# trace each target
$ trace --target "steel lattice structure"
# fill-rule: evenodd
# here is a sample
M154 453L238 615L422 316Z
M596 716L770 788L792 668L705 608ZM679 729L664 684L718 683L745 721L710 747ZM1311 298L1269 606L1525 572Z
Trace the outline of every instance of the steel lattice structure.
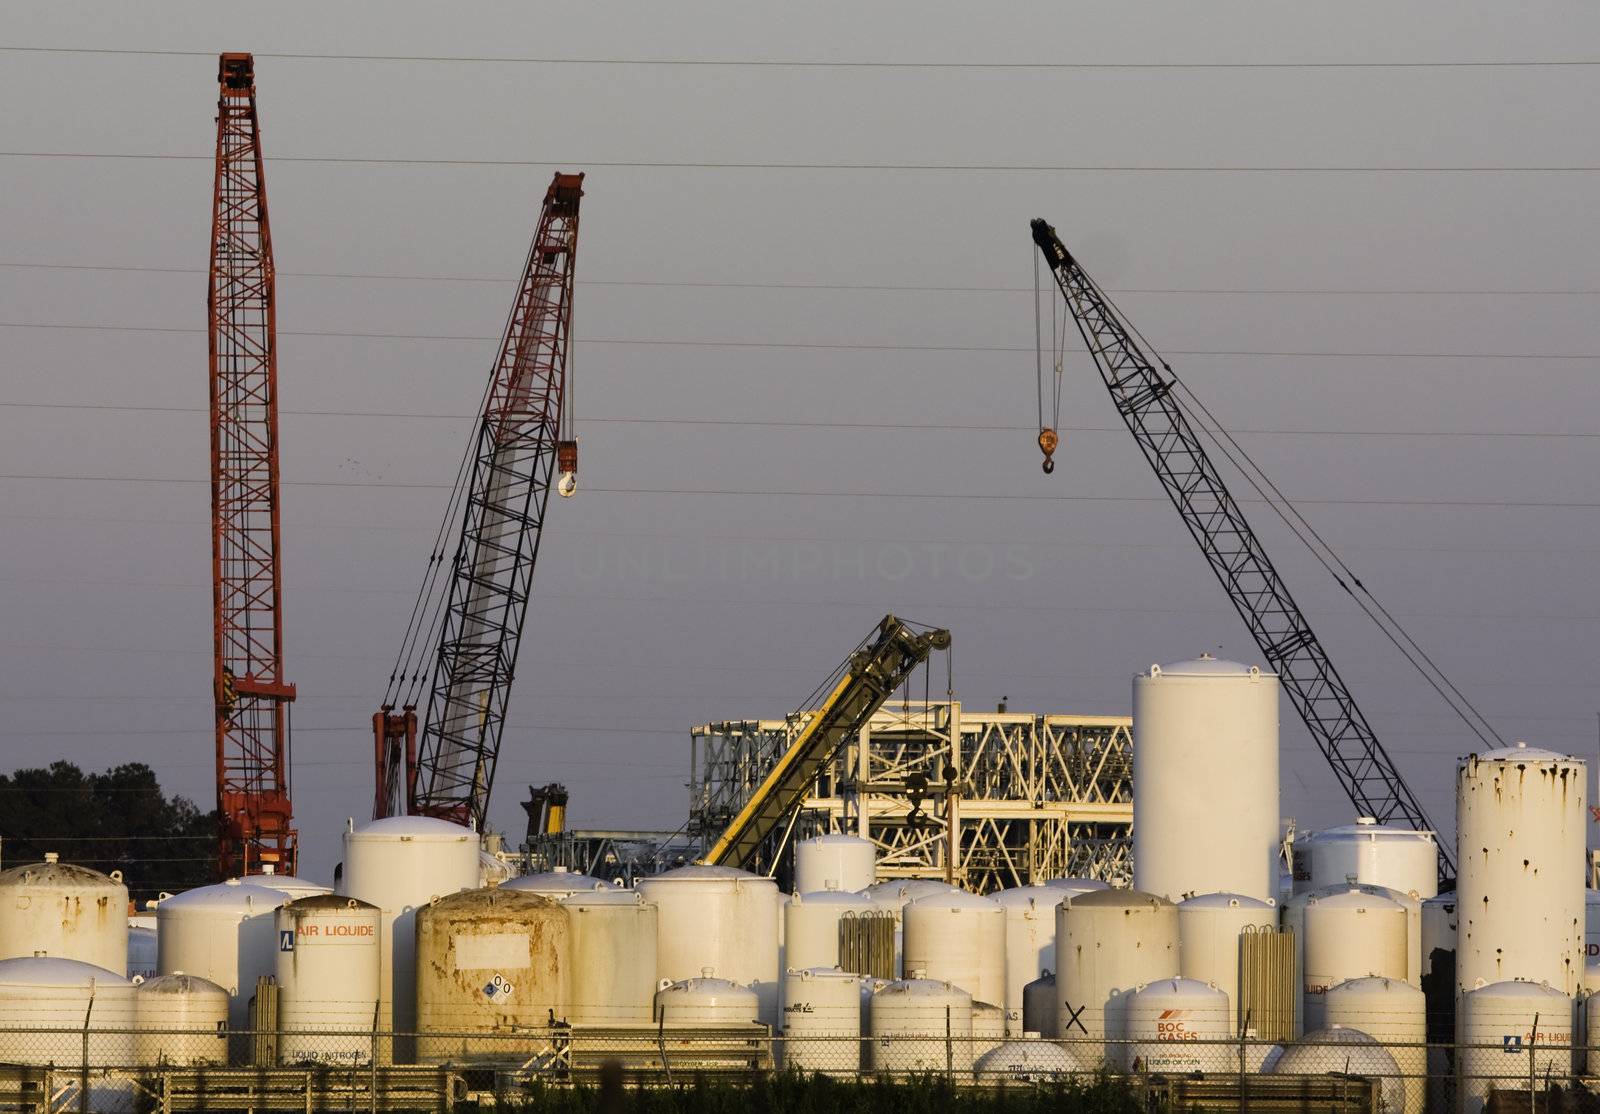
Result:
M209 337L217 798L219 825L218 871L222 877L249 872L266 863L287 874L295 869L296 849L289 784L288 706L296 693L284 680L279 530L279 490L274 275L251 55L226 53L220 58L214 201L208 302Z
M514 307L509 317L477 433L461 528L410 787L410 811L482 827L493 779L543 525L556 467L568 474L575 469L576 443L563 440L579 206L583 174L557 174L547 191ZM380 754L380 784L387 765Z
M955 701L890 701L852 738L816 782L794 824L765 849L759 868L781 875L794 840L838 830L871 838L879 847L878 877L946 877L980 894L1059 876L1085 876L1125 883L1131 880L1132 771L1131 719L1122 717L970 711ZM805 725L808 712L782 720L728 721L703 725L692 730L690 833L714 839Z
M1419 830L1433 830L1426 814L1377 737L1236 503L1174 396L1175 383L1163 377L1137 343L1122 318L1044 220L1031 221L1032 236L1050 268L1073 319L1117 409L1205 557L1358 812L1384 822L1399 821ZM1441 878L1454 878L1454 860L1444 842L1439 843Z

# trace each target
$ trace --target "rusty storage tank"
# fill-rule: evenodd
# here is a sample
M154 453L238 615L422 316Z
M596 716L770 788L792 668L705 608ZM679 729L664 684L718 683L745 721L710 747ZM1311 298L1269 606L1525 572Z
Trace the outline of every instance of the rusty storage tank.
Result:
M136 1016L135 1059L141 1065L171 1067L195 1067L203 1065L226 1065L229 1057L228 1026L230 999L227 990L210 980L187 974L159 975L139 982L134 995Z
M498 887L461 892L433 900L416 913L417 1059L424 1063L464 1063L514 1057L527 1040L526 1031L546 1029L553 1020L565 1020L569 1009L571 945L568 912L556 899ZM521 1045L506 1039L522 1031Z
M649 1026L656 990L658 909L634 891L608 889L576 892L560 900L569 918L571 951L570 1008L566 1019L574 1026Z
M128 892L119 871L109 876L79 865L61 863L55 853L48 853L43 862L15 866L0 873L0 959L31 957L38 953L83 962L117 972L126 970L128 941Z
M1586 764L1579 759L1521 744L1462 757L1457 768L1458 902L1457 992L1460 996L1485 985L1516 980L1548 984L1570 998L1583 988L1585 903L1582 865L1586 841Z
M279 1059L282 1064L313 1063L347 1065L369 1064L374 1050L372 1032L384 1028L378 1015L382 967L381 938L382 911L370 903L329 893L302 897L277 908L276 925L279 944L275 974L279 989ZM388 1049L380 1046L377 1050L381 1058Z

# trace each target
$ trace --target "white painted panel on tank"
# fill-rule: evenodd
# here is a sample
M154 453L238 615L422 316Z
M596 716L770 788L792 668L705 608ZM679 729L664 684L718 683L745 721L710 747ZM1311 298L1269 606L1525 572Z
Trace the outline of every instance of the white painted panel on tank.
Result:
M451 938L455 970L479 970L489 968L523 969L531 964L529 939L525 934L511 933L489 933L480 935L456 934Z
M1276 898L1279 825L1278 678L1257 668L1205 657L1168 666L1152 666L1133 680L1134 794L1134 888L1176 901L1194 893L1231 892L1263 900Z

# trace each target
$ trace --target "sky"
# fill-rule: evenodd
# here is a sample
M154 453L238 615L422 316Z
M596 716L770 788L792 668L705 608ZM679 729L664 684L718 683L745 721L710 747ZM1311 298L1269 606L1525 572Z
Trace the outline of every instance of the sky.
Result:
M952 629L956 694L972 707L1126 715L1134 672L1205 651L1256 663L1260 657L1077 348L1067 349L1056 473L1041 474L1036 432L1032 217L1043 216L1183 378L1505 737L1592 757L1597 745L1600 516L1600 128L1600 8L1577 4L1236 4L415 5L7 4L0 18L0 368L0 766L148 761L171 791L213 800L205 307L218 51L254 51L278 279L286 673L295 684L293 790L306 876L330 877L345 819L371 810L370 732L512 296L546 183L555 169L585 170L574 359L581 490L549 513L490 816L518 842L527 784L566 783L574 827L676 828L685 816L690 727L713 719L782 717L888 612ZM1452 830L1453 761L1477 742L1263 505L1246 504L1258 532L1373 725L1437 825ZM1350 821L1352 808L1285 703L1282 812L1309 828Z

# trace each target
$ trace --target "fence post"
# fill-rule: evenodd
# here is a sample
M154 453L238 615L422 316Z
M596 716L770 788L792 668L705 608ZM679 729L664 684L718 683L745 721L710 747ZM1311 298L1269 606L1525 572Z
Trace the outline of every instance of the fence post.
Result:
M1535 1088L1537 1075L1536 1070L1535 1050L1537 1042L1539 1014L1536 1010L1531 1028L1528 1051L1529 1061L1529 1092L1530 1114L1536 1114L1536 1093Z
M380 1021L380 1014L381 1002L375 1002L373 1015L369 1065L370 1076L369 1089L370 1114L376 1114L378 1105L377 1093L378 1089L378 1074L379 1046L378 1029Z
M81 1039L81 1054L79 1108L80 1114L88 1114L89 1109L90 1051L90 1025L95 997L95 984L91 979L89 1000L86 1008Z
M945 1009L946 1081L953 1081L953 1049L952 1030L951 1007L947 1005Z
M1249 1031L1251 1012L1247 1007L1244 1021L1240 1028L1238 1052L1239 1088L1239 1100L1241 1114L1248 1110L1247 1053L1247 1036Z

